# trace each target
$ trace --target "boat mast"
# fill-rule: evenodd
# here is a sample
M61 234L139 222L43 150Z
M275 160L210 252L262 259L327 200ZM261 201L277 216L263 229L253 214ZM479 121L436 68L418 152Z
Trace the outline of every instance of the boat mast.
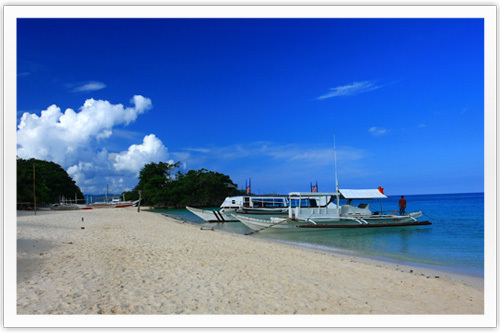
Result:
M336 145L335 134L334 137L334 150L335 168L335 180L336 186L337 204L337 212L339 215L339 188L338 183L337 166L337 160L336 149Z

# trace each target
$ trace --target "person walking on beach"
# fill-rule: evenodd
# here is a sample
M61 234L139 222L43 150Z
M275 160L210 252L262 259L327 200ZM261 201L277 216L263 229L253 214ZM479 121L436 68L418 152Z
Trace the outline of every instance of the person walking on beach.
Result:
M405 215L406 201L404 198L404 196L401 196L401 199L399 200L400 216Z

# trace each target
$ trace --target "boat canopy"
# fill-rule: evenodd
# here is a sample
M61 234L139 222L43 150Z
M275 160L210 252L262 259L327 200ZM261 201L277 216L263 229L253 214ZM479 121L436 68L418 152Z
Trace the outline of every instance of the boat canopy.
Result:
M337 196L337 193L335 192L290 192L289 195L290 196L310 197L329 196Z
M349 189L339 189L340 194L342 199L378 199L386 198L388 197L381 193L378 189L355 189L357 190Z

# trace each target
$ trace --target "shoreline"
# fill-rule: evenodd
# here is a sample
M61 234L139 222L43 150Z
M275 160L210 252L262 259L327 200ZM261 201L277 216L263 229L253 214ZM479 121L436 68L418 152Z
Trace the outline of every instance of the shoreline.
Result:
M377 266L382 266L387 268L422 276L429 278L447 278L462 283L466 284L478 290L484 291L484 278L472 275L464 274L426 267L424 263L420 266L416 264L391 262L390 258L368 256L360 253L352 253L348 254L340 250L333 249L329 250L318 248L303 246L282 241L277 241L265 239L255 239L261 241L282 244L282 245L294 247L308 251L330 253L349 260L362 262Z
M392 269L409 272L423 276L435 278L435 276L444 277L466 284L478 290L484 290L484 276L479 276L472 274L462 274L451 269L442 269L429 267L433 265L422 263L405 261L381 256L372 256L357 252L349 253L341 249L328 249L311 246L305 246L285 241L273 239L253 238L253 239L261 241L281 244L285 246L290 246L309 251L315 251L333 254L347 258L361 261L375 265L382 265ZM198 224L170 214L154 212L154 209L144 209L144 211L161 215L168 219L171 219L181 224L187 224L200 227L203 226L210 226L210 224ZM246 238L247 236L234 232L216 229L216 231L242 236Z
M422 263L399 260L381 256L372 256L357 252L349 251L353 253L347 253L341 249L325 249L298 245L286 242L287 241L275 241L278 243L293 246L307 250L330 253L350 259L354 259L375 265L382 265L392 269L400 270L401 272L405 272L405 271L424 276L435 277L435 276L444 277L467 284L479 290L484 290L484 277L471 274L463 274L454 271L450 268L449 270L430 267L434 265ZM275 240L270 240L268 241L272 242Z
M442 274L422 276L418 268L407 268L400 265L393 266L355 256L332 253L225 232L214 232L186 222L181 222L147 211L138 214L135 208L58 212L54 211L42 212L36 215L17 214L17 258L18 266L17 295L17 314L484 314L484 288Z

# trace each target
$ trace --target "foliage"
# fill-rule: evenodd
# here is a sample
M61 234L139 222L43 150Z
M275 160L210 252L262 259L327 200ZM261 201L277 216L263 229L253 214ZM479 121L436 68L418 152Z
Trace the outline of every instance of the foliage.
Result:
M34 202L33 189L33 165L35 170L35 191L37 204L48 204L58 202L61 196L73 200L76 193L77 199L82 200L84 199L82 192L76 184L62 167L56 163L32 158L28 160L17 158L17 202Z
M141 171L139 177L139 182L133 192L142 191L143 204L159 207L183 207L187 205L200 206L218 206L227 196L240 194L235 185L232 181L229 176L219 173L202 169L197 171L189 170L186 174L179 171L173 176L172 172L179 167L180 163L171 164L160 162L147 164ZM130 191L125 195L129 196Z
M123 200L130 201L135 201L139 199L139 195L138 191L134 190L130 191L126 191L122 192L121 197L125 199Z

